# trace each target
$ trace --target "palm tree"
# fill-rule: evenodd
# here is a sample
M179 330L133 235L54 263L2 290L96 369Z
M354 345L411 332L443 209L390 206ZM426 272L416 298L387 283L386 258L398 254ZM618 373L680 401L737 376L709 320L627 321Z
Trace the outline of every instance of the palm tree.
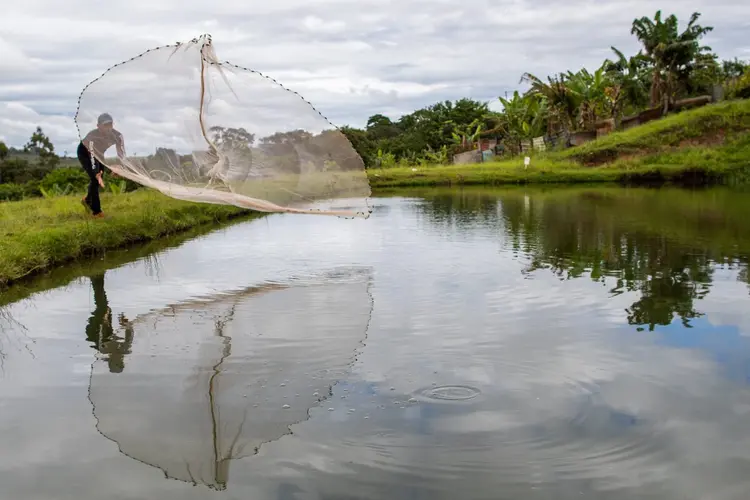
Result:
M625 104L629 103L636 108L646 103L647 93L646 73L648 69L648 59L640 53L627 59L616 47L611 47L616 56L615 60L606 59L603 64L607 85L604 92L607 97L611 115L614 121L615 129L619 129Z
M650 93L651 105L655 106L661 102L662 108L662 113L666 114L674 100L674 93L679 71L689 65L701 52L710 51L710 47L700 46L698 42L705 34L713 30L713 27L703 27L696 23L701 14L694 12L691 16L686 28L682 33L678 32L678 18L673 14L662 21L661 11L657 11L653 20L645 16L634 20L631 31L643 45L644 54L653 65L652 79Z

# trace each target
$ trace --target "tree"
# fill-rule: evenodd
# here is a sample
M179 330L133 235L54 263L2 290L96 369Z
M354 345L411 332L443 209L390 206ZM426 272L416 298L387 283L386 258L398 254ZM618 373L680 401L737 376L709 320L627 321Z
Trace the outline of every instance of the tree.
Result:
M722 61L722 74L725 79L735 79L741 77L750 67L750 63L742 61L735 57L734 60L726 60Z
M480 136L483 129L483 124L477 119L467 126L460 126L456 127L456 131L452 132L452 137L454 145L457 147L457 153L468 151L472 150L475 142Z
M218 147L225 146L234 149L244 149L249 150L255 140L255 135L242 128L227 128L218 126L214 126L209 129L212 134L212 140Z
M546 97L535 94L529 94L522 96L518 91L514 91L512 97L508 99L502 97L498 98L503 106L503 110L496 129L504 134L506 146L514 153L520 151L520 144L522 140L527 140L544 134L547 129L548 107L548 102Z
M363 160L366 168L372 167L374 161L374 157L377 153L377 149L374 141L369 137L367 132L363 130L347 126L345 126L340 129L350 142L355 150Z
M396 137L403 131L393 123L391 119L381 114L375 114L370 117L367 122L366 129L368 136L375 140Z
M36 130L24 147L24 152L39 155L39 166L43 168L50 169L54 168L59 162L59 158L54 151L54 146L48 137L44 133L41 127L37 126Z
M314 137L310 132L300 129L292 131L286 132L278 132L270 136L263 137L260 142L264 144L290 144L308 142Z
M2 181L4 183L10 183L21 184L35 179L38 180L42 178L47 171L39 168L34 168L25 158L12 157L3 161L0 165Z
M550 125L560 129L567 134L574 127L577 110L580 100L580 96L572 89L567 84L565 75L561 74L555 77L548 77L546 83L531 73L524 73L521 78L520 83L527 82L531 83L531 88L527 91L527 95L532 95L545 98L549 108L549 115Z
M9 155L9 150L7 146L4 142L0 141L0 162L6 159Z
M645 74L648 69L648 61L641 53L626 59L623 53L614 47L610 47L617 57L614 61L609 59L605 60L603 66L608 79L605 91L609 106L610 115L614 122L615 129L619 129L624 108L627 103L635 107L645 104L647 97L647 88Z
M662 115L667 113L675 98L675 92L678 81L684 79L688 67L694 62L698 55L711 50L709 46L699 46L699 40L707 33L713 30L713 27L704 27L696 24L701 14L695 11L691 16L687 26L682 33L678 32L678 18L673 14L662 21L661 11L657 11L653 20L645 16L633 21L631 31L643 45L644 54L653 65L651 87L650 92L651 106L662 105Z
M174 170L178 170L181 166L180 159L175 150L170 148L164 148L158 147L155 152L154 157L158 159L160 163L164 166Z
M712 53L708 54L701 53L697 55L694 61L683 69L679 74L680 89L688 95L710 93L714 84L718 84L725 79L723 71L717 55Z

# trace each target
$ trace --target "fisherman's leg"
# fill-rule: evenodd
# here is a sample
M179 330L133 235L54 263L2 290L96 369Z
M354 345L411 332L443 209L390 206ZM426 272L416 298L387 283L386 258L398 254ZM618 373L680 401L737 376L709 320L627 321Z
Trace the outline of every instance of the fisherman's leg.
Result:
M99 183L97 178L97 174L101 169L101 165L95 158L92 164L92 157L88 150L81 141L78 147L77 154L79 161L90 180L86 197L82 200L88 208L90 208L94 216L101 212L99 193Z
M88 187L87 194L82 201L88 209L91 209L91 198L92 188L96 183L96 179L91 160L91 157L88 151L82 143L79 143L77 151L77 156L82 167L88 176L90 181Z
M94 166L95 166L89 188L89 203L94 215L101 213L100 194L100 187L97 175L99 175L103 172L101 163L98 160L94 159Z

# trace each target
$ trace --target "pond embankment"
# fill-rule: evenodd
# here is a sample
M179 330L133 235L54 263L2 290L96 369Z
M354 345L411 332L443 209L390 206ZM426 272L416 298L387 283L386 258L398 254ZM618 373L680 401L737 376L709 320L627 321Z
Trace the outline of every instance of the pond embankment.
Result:
M113 249L152 240L207 224L213 224L241 217L259 217L265 214L228 206L192 203L173 199L152 190L139 190L119 195L102 194L102 203L107 215L102 219L93 219L80 203L80 197L58 197L46 199L33 199L16 202L0 203L0 289L12 283L58 265Z

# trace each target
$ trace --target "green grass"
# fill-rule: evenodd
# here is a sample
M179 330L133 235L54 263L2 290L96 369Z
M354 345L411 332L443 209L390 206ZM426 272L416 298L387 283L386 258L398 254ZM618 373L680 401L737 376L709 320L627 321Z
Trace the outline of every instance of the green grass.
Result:
M678 113L625 131L616 132L577 147L558 152L536 153L532 156L530 166L525 168L521 157L502 161L478 164L407 168L369 169L368 174L373 188L404 186L457 185L492 185L507 184L605 182L636 183L656 181L663 182L676 182L721 183L740 176L745 178L750 170L750 100L728 101Z
M37 273L32 278L16 281L10 288L0 288L0 309L7 304L22 300L36 293L55 288L65 287L82 276L90 276L103 273L106 271L130 265L134 262L142 260L150 271L157 272L160 265L160 259L159 254L169 249L176 248L190 240L209 233L216 229L215 224L205 224L154 239L136 243L115 249L108 249L97 258L72 260L68 263L50 268L41 273ZM246 219L241 217L222 224L223 228L235 223L240 222Z
M0 203L0 287L6 286L23 278L73 260L136 243L155 239L206 224L214 224L244 215L255 217L263 214L229 206L193 203L173 199L151 190L140 190L135 192L118 195L102 194L102 205L107 217L102 219L95 219L85 212L79 196Z

